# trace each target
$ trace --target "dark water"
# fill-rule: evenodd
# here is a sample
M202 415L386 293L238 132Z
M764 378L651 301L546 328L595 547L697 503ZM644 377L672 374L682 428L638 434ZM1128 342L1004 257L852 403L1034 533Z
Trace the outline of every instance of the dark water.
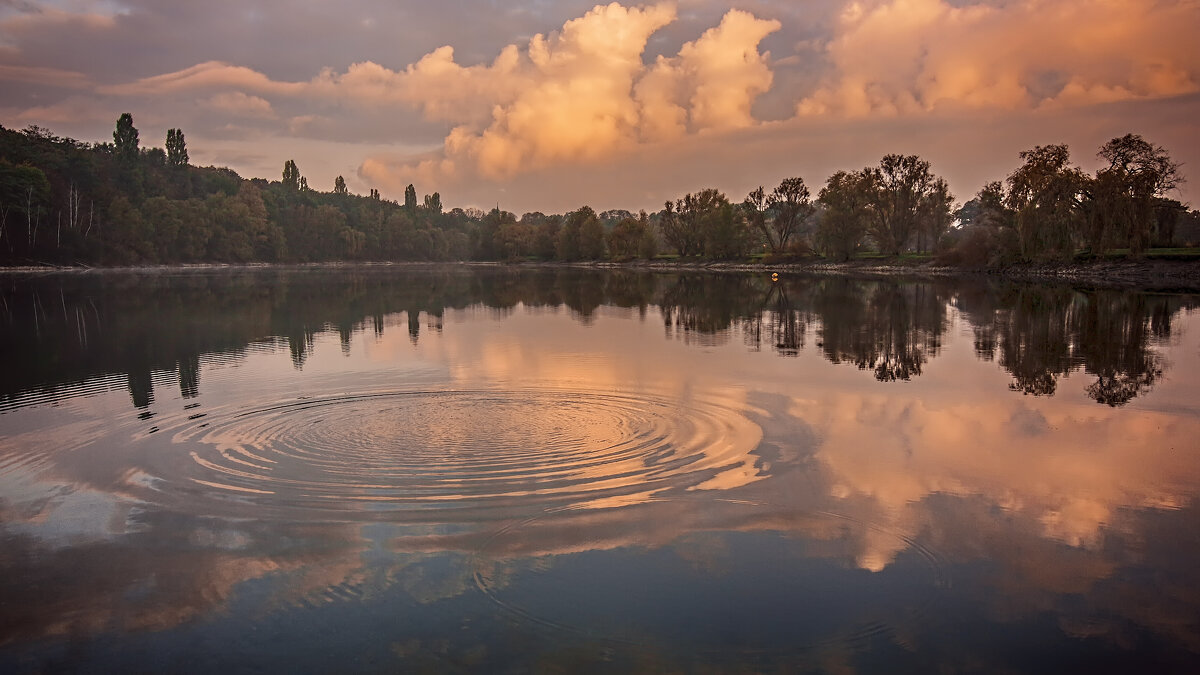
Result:
M555 270L400 268L0 276L0 671L181 672L1197 672L1200 663L1200 297L988 283L884 283L843 279Z

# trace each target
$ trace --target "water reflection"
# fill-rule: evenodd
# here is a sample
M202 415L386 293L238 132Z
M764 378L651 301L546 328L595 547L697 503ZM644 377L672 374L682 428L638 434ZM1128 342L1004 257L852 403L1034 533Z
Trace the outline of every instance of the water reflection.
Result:
M820 320L821 350L832 363L849 362L863 370L871 370L876 380L883 382L910 379L921 374L923 365L937 356L941 345L941 337L947 326L946 311L947 296L931 284L867 284L845 279L827 279L815 284L810 296L814 313Z
M236 515L252 505L257 518L389 520L400 514L412 522L427 518L439 523L488 521L521 506L591 508L644 501L664 491L730 489L756 480L752 452L761 433L746 417L716 401L693 400L687 403L645 393L624 395L611 391L521 390L517 391L400 391L318 397L230 414L208 414L202 421L180 420L176 429L160 424L157 437L147 440L151 459L136 470L155 479L151 486L142 478L126 481L125 489L146 504L165 502L181 512ZM179 446L186 448L192 462L157 461L157 455L179 455ZM156 450L152 440L171 444Z
M139 663L176 671L279 667L312 672L366 663L388 670L834 670L860 672L1138 670L1186 671L1200 663L1200 542L1197 390L1194 297L985 283L883 283L849 279L490 268L364 268L144 275L110 274L5 278L0 417L0 670L127 669Z
M154 404L154 371L174 372L183 398L198 395L201 355L240 358L250 349L284 340L295 368L303 369L318 336L334 330L346 356L358 331L383 336L388 315L402 315L411 343L418 344L422 329L443 330L445 311L481 305L504 317L519 307L566 308L586 326L602 306L659 310L667 333L699 346L724 344L739 333L746 344L787 356L799 355L811 334L815 348L830 362L850 364L884 382L913 380L939 352L953 306L975 331L975 353L1012 374L1012 389L1034 395L1054 395L1062 378L1079 369L1097 378L1085 388L1091 398L1106 405L1122 405L1151 389L1168 367L1155 348L1170 341L1174 316L1196 304L1190 296L991 283L883 283L841 278L793 278L774 282L760 275L674 274L622 271L462 269L444 268L373 271L252 271L180 275L106 274L41 278L8 277L4 288L5 318L0 335L7 372L0 395L13 402L25 392L39 390L52 398L57 387L112 373L124 373L132 405L143 410Z
M1165 363L1154 347L1165 344L1171 338L1173 317L1182 309L1193 307L1195 300L1186 296L1152 295L1127 291L1077 291L1066 288L995 285L959 295L957 305L974 327L977 355L988 360L998 357L1000 365L1013 375L1012 389L1034 395L1053 395L1057 389L1059 379L1080 368L1097 379L1085 389L1090 397L1098 402L1112 406L1122 405L1150 389L1163 375Z

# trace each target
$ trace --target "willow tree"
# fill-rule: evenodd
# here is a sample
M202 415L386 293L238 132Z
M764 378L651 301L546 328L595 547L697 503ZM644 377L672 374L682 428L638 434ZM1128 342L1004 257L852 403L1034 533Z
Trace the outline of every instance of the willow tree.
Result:
M1086 242L1093 252L1100 253L1111 247L1127 246L1134 254L1140 254L1148 246L1156 218L1155 202L1169 191L1176 188L1182 180L1179 167L1162 147L1153 145L1135 133L1111 140L1101 147L1098 156L1107 163L1090 183L1087 225L1085 229Z
M923 204L930 199L939 182L930 170L930 163L914 155L889 154L883 157L879 166L865 169L863 175L866 179L872 207L869 231L883 253L898 255L908 244L918 229Z
M818 204L822 207L815 237L818 250L828 257L845 261L853 257L859 249L872 221L872 178L869 169L857 172L839 171L829 178L818 196Z
M917 224L917 251L926 252L936 247L940 239L949 229L952 217L951 211L954 198L950 192L946 180L936 177L918 203Z
M1066 259L1074 254L1074 233L1080 221L1079 201L1087 178L1078 168L1070 166L1068 146L1062 145L1037 146L1018 155L1025 163L1007 177L1008 191L1005 204L1013 210L1022 257L1028 260L1042 258Z

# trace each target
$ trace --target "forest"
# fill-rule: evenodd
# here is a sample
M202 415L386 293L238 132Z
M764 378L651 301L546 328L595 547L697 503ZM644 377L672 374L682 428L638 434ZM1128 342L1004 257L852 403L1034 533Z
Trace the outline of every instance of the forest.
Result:
M1102 167L1091 176L1072 163L1067 145L1040 146L1018 153L1020 163L1006 178L988 184L960 205L928 161L912 155L886 154L876 166L836 172L814 193L801 177L787 177L771 190L759 186L739 202L711 187L669 201L656 213L611 210L598 213L586 205L566 214L525 213L519 217L503 210L444 209L438 191L418 199L415 187L408 185L402 202L385 199L375 189L365 196L351 194L340 175L328 193L312 187L293 160L284 161L280 180L246 179L228 168L192 166L183 130L169 129L163 148L142 146L131 113L117 119L111 143L84 143L33 125L19 132L0 127L0 266L117 266L196 263L296 263L346 261L624 261L661 258L782 261L849 260L865 255L925 255L942 263L974 267L1093 257L1119 250L1140 257L1150 248L1197 244L1200 214L1170 196L1183 181L1179 166L1164 149L1133 133L1107 142L1097 151Z

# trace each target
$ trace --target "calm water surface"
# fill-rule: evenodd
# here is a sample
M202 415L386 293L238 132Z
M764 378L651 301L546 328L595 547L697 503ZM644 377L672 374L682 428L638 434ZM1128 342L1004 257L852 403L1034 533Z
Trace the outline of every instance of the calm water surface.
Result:
M0 276L0 671L559 672L1197 672L1200 650L1200 297L989 283L890 283L823 278L506 269L378 267L374 268Z

